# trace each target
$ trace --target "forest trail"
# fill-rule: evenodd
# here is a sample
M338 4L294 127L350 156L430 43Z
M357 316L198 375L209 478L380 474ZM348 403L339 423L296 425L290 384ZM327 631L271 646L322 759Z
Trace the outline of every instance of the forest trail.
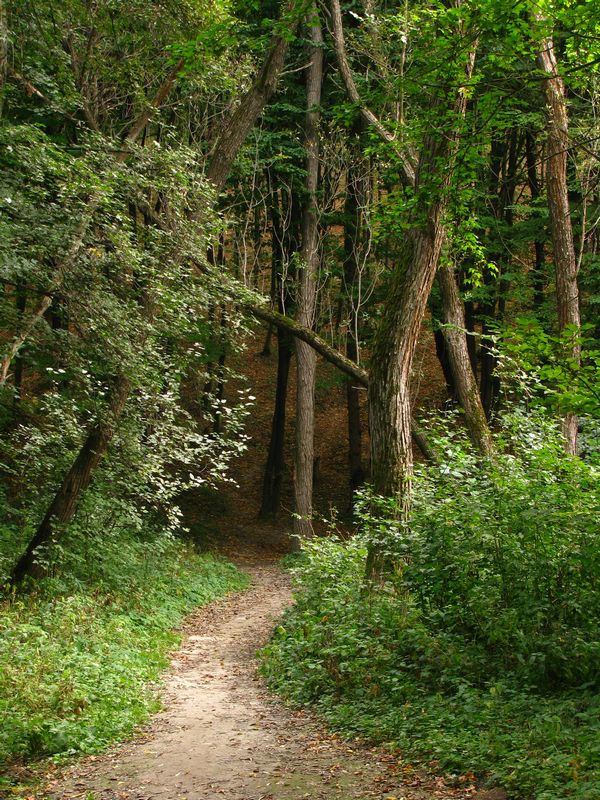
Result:
M288 579L272 557L264 554L235 559L253 578L249 590L209 605L188 618L183 646L174 656L164 692L165 710L154 717L140 737L100 757L89 758L71 768L46 796L58 800L269 800L385 800L425 800L473 797L473 790L449 789L433 779L426 785L413 775L407 783L398 783L396 760L382 752L346 743L322 730L307 714L290 711L269 695L257 674L256 650L267 641L273 626L292 597Z

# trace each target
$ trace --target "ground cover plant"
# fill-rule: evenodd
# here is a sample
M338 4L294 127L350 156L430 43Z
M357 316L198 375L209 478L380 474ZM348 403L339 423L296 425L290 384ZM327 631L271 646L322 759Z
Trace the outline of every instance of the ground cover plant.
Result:
M468 451L457 434L433 435L443 462L418 470L411 527L399 526L389 502L365 495L359 507L362 532L348 541L338 538L310 542L294 571L297 587L296 602L264 652L264 669L270 684L296 704L315 705L331 724L347 733L390 743L405 761L434 762L449 774L475 773L483 785L504 785L511 797L544 800L597 797L600 750L600 557L597 546L600 494L597 468L564 455L554 424L538 414L527 420L519 413L505 416L501 456L485 466ZM386 546L396 569L385 583L374 588L364 584L367 553L374 543Z
M9 597L1 604L0 629L0 765L15 760L53 756L62 759L78 753L98 752L111 742L128 736L159 705L155 683L168 662L168 653L180 640L176 629L185 613L222 595L245 587L248 579L232 565L161 534L134 536L126 532L106 537L101 559L91 568L72 556L80 549L76 542L69 542L67 557L70 570L55 570L53 575L37 582L33 592Z

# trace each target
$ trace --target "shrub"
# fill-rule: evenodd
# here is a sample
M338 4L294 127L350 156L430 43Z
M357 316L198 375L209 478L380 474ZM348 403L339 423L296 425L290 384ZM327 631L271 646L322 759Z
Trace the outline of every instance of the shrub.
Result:
M296 603L264 652L264 671L272 685L298 704L316 704L330 721L347 732L395 744L406 758L434 758L449 772L476 772L484 782L501 782L518 797L557 800L564 797L591 799L600 751L598 712L600 705L600 558L598 539L600 492L597 468L565 456L554 425L540 415L529 421L518 412L505 416L502 436L505 452L492 464L481 464L456 434L433 433L444 461L438 466L418 468L411 527L399 527L388 501L365 494L358 505L362 531L351 540L331 539L306 543L305 556L294 569L297 586ZM395 570L383 586L367 589L363 580L368 549L386 535Z

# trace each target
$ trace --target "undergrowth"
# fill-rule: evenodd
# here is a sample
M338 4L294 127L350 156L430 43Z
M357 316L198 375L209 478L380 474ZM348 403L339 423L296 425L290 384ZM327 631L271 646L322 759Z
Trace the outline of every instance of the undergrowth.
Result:
M565 456L553 426L539 417L533 424L520 415L507 418L497 461L484 467L454 434L438 435L436 444L445 457L439 466L421 468L416 478L414 506L410 527L399 525L389 502L366 494L359 506L361 532L349 541L334 537L306 543L304 556L291 568L296 580L296 601L263 654L263 669L271 686L297 704L315 706L331 725L351 735L391 744L405 761L434 762L447 774L476 773L480 785L502 785L512 798L544 800L593 800L600 797L600 548L598 538L600 491L597 468ZM366 555L372 546L384 550L395 569L381 586L365 584Z
M144 542L124 533L102 543L102 556L95 564L93 581L86 565L72 563L77 547L69 549L70 569L36 583L30 594L6 598L0 609L0 766L15 759L27 760L51 756L62 760L77 753L97 753L113 741L127 737L158 705L155 682L168 662L168 653L180 639L175 630L187 612L231 591L246 587L248 579L233 566L207 554L198 554L177 540L158 536Z

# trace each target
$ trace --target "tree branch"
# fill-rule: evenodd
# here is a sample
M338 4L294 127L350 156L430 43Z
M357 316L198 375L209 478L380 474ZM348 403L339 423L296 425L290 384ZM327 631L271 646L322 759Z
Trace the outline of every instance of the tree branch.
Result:
M362 117L367 124L372 127L384 142L393 144L401 162L404 180L408 185L413 186L416 180L416 173L414 161L406 151L399 147L395 136L384 126L373 112L363 103L355 83L349 64L346 51L341 10L339 0L330 0L330 14L334 44L339 71L345 86L346 92L350 100L358 106Z
M282 329L311 346L317 352L341 371L362 386L368 389L369 381L369 376L368 372L334 348L315 332L305 327L292 318L261 305L246 303L245 308L257 319ZM429 463L436 463L438 459L426 436L413 419L411 423L411 433L422 454Z

